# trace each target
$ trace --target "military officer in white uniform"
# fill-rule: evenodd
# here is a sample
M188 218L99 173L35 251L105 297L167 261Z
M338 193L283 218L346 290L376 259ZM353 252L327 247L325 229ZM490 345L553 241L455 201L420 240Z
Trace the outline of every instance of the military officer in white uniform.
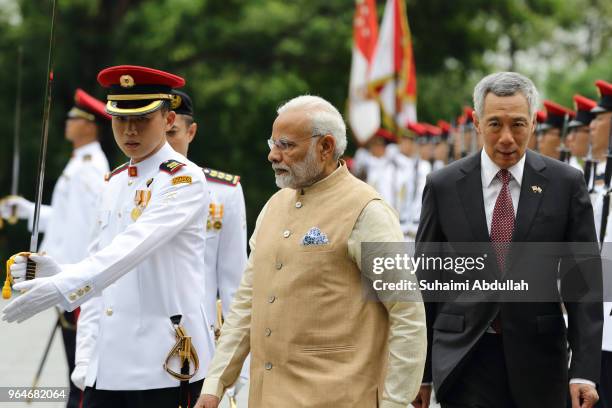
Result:
M601 227L604 190L603 181L600 176L605 174L606 161L605 156L607 152L612 123L612 83L601 80L595 82L601 97L597 105L591 111L595 116L590 123L590 132L593 145L593 155L598 162L595 184L595 196L592 195L596 228L599 237L602 233ZM602 345L602 362L600 386L598 391L600 398L597 408L612 408L612 304L610 291L612 287L612 272L609 266L612 259L612 215L609 210L606 230L604 234L602 254L604 261L604 323Z
M206 238L207 236L205 263L206 303L206 314L209 322L212 335L222 326L217 317L217 299L221 300L223 316L227 316L235 293L238 287L247 263L246 246L247 242L245 201L239 176L208 168L203 168L211 194L211 201L206 222ZM194 139L199 126L194 120L193 100L184 92L174 89L173 94L175 98L173 108L177 117L172 127L167 133L167 139L172 148L187 157L189 145ZM240 378L228 394L233 397L248 380L248 359L243 368Z
M79 263L58 265L50 256L37 261L37 278L16 284L15 290L28 290L3 309L3 320L22 321L43 310L58 304L70 311L84 303L78 333L77 365L86 366L84 408L117 407L185 406L196 401L214 348L205 311L205 289L204 260L206 239L204 222L210 202L207 182L201 169L173 150L166 141L166 133L175 121L175 113L170 110L171 90L184 85L184 80L176 75L144 67L116 66L100 71L97 82L110 89L106 109L113 117L113 131L117 144L131 160L109 174L97 218L96 238L90 248L92 254ZM10 269L15 277L24 277L24 262L18 262ZM79 360L81 350L85 358L90 361Z
M589 143L589 125L594 116L590 111L596 106L596 102L580 95L574 95L574 105L576 112L576 117L568 123L568 134L566 140L566 144L570 150L571 156L568 164L573 167L584 172L585 159L588 155ZM589 188L591 183L587 183Z
M56 183L53 190L51 205L42 205L40 214L39 229L46 234L40 248L60 263L76 263L87 256L87 243L91 236L91 232L95 222L96 210L104 184L104 175L109 171L108 162L98 141L101 126L110 120L110 115L104 111L104 103L91 96L81 89L77 89L74 96L75 104L68 113L65 126L65 137L73 146L73 154ZM64 312L61 327L69 373L74 369L76 312ZM22 197L9 197L4 200L1 210L2 216L6 218L15 210L20 218L27 218L31 227L34 214L34 204ZM77 408L80 402L81 392L70 382L70 393L67 408Z

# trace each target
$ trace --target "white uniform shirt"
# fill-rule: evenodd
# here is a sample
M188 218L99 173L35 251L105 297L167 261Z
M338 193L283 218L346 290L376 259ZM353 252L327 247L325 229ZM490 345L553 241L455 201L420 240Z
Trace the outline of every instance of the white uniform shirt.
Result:
M397 209L399 217L401 229L406 239L410 240L408 232L413 221L413 208L415 199L418 161L417 157L409 157L402 155L396 158L399 169L396 180L397 184Z
M98 142L93 142L78 148L74 150L73 154L56 183L53 191L51 205L41 207L39 228L45 235L40 247L40 251L45 251L59 263L74 263L80 261L88 254L87 249L96 217L96 211L104 185L104 175L109 171L108 162ZM32 223L33 213L29 223Z
M98 214L95 240L90 248L92 255L77 264L62 266L63 273L59 275L56 284L64 298L61 306L71 311L83 303L77 334L76 363L88 365L85 386L106 390L143 390L179 386L179 381L168 374L163 367L166 356L176 341L170 316L182 314L182 323L200 358L200 370L190 381L197 381L204 378L214 348L205 311L205 218L210 202L208 186L201 169L165 144L158 152L145 160L132 166L137 169L137 175L130 175L130 170L115 171L106 186ZM135 222L131 215L138 197L147 196L147 191L151 192L150 200ZM170 159L186 165L174 167L172 174L160 169L160 165ZM174 361L172 367L176 371L180 370L178 362Z

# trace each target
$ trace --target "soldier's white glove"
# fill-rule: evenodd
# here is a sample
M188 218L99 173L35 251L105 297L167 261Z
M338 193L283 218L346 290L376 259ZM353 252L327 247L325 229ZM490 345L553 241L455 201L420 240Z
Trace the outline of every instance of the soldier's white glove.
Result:
M19 323L28 319L36 314L60 303L62 298L60 292L54 283L55 277L48 277L44 278L38 278L16 284L12 287L18 291L25 291L27 292L19 296L2 309L2 320L10 322L16 321Z
M87 372L87 364L77 364L70 377L73 384L83 392L85 388L85 383Z
M37 254L31 254L30 259L36 263L36 272L35 277L40 278L53 276L61 272L61 269L59 265L54 259L47 255ZM14 282L17 283L25 281L27 258L24 256L16 256L14 259L14 263L10 269Z
M249 382L249 379L242 376L239 376L235 383L230 387L226 390L227 395L231 397L236 397L241 389Z
M3 218L8 218L12 215L13 207L17 208L16 209L16 216L21 219L27 218L31 218L34 212L35 205L31 202L24 198L19 196L8 196L1 200L0 212Z

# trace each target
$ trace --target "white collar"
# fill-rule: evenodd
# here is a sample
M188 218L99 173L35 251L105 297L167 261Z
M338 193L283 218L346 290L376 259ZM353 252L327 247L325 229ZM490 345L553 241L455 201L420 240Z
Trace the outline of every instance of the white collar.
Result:
M172 149L170 145L166 142L156 153L147 158L140 162L136 163L129 162L129 167L137 167L137 176L144 176L149 174L160 166L164 162L170 159L174 159L178 154Z
M481 151L481 169L483 187L489 187L493 180L501 169L496 163L494 163L483 148ZM512 175L513 179L521 186L522 178L524 169L526 153L524 153L520 160L514 165L507 169Z

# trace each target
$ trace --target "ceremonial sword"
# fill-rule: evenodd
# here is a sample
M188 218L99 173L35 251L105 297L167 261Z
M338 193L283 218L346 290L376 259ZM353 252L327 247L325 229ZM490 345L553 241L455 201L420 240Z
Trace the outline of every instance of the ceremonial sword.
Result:
M52 88L54 76L53 71L53 52L55 21L56 7L56 0L51 0L51 23L49 41L49 47L47 67L47 76L43 112L41 142L40 146L37 177L37 185L33 224L32 232L30 242L29 252L24 252L16 255L28 256L32 253L36 253L38 249L40 209L41 209L45 169L51 104L52 100ZM15 255L7 261L6 279L2 291L2 297L7 300L11 295L11 289L12 277L10 273L10 266L14 263ZM26 273L25 280L35 279L36 263L28 258L26 268Z

